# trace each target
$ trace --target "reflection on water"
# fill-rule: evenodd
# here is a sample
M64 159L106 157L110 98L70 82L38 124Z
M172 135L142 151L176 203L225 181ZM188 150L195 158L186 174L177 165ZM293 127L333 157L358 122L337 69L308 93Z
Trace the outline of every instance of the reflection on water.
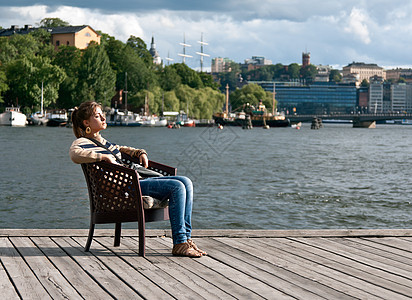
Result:
M109 128L103 133L106 138L118 144L146 148L151 159L178 167L178 173L192 178L195 186L195 205L193 215L194 228L260 229L369 228L412 228L411 184L412 170L409 164L412 146L412 126L382 125L375 129L355 129L347 125L327 125L319 130L310 130L310 124L304 124L302 129L282 128L243 130L239 128L183 128L179 130L163 128ZM68 156L68 150L74 138L71 129L63 128L37 127L16 128L0 127L0 138L3 148L0 160L0 228L87 228L89 223L88 198L86 185L80 166L72 163ZM148 228L169 228L168 222L151 223ZM138 226L130 223L128 228Z

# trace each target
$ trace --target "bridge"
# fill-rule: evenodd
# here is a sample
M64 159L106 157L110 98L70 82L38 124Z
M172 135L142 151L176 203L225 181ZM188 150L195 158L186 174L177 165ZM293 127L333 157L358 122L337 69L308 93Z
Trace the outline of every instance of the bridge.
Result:
M317 114L297 115L286 115L285 117L289 119L292 124L296 124L300 122L309 122L315 119L328 120L351 120L353 123L353 127L373 128L376 127L376 121L393 120L412 119L412 113L378 113L376 114Z

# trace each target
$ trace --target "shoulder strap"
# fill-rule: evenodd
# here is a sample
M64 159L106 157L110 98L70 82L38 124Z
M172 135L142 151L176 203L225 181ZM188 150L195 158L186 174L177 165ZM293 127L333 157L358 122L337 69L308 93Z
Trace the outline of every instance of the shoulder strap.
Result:
M118 156L107 147L100 142L93 138L85 137L86 138L90 140L98 146L103 148L109 151L121 165L124 165L124 162L119 159Z

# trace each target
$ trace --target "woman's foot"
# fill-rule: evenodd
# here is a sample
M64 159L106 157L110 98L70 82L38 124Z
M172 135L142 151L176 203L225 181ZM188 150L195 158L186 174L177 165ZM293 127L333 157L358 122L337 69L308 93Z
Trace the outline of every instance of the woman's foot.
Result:
M187 242L191 247L203 256L206 256L207 254L206 252L198 248L196 244L194 243L192 239L189 239Z
M188 257L197 258L202 256L202 254L193 248L188 242L183 242L185 243L175 244L173 247L172 254L176 256L183 256Z

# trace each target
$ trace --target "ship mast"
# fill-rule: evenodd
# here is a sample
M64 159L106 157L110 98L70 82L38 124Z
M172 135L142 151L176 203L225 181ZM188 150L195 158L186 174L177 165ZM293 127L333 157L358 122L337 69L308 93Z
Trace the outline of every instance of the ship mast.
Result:
M227 83L226 88L226 107L225 112L227 118L228 116L228 110L229 94L229 86Z
M273 117L275 114L275 100L276 102L275 97L275 93L276 95L275 88L275 83L273 83L273 94L272 109L272 113Z
M208 45L208 43L204 42L203 41L203 33L201 33L201 41L198 41L198 44L199 42L201 46L201 50L200 52L196 52L196 54L200 55L200 71L203 72L203 64L204 56L208 57L210 56L209 54L205 54L203 51L203 45Z
M182 56L182 62L185 63L185 58L188 57L186 58L191 58L194 56L188 55L186 53L186 47L191 47L191 45L190 44L186 44L185 37L185 33L184 36L183 43L178 43L183 46L183 52L182 54L180 53L177 55Z

